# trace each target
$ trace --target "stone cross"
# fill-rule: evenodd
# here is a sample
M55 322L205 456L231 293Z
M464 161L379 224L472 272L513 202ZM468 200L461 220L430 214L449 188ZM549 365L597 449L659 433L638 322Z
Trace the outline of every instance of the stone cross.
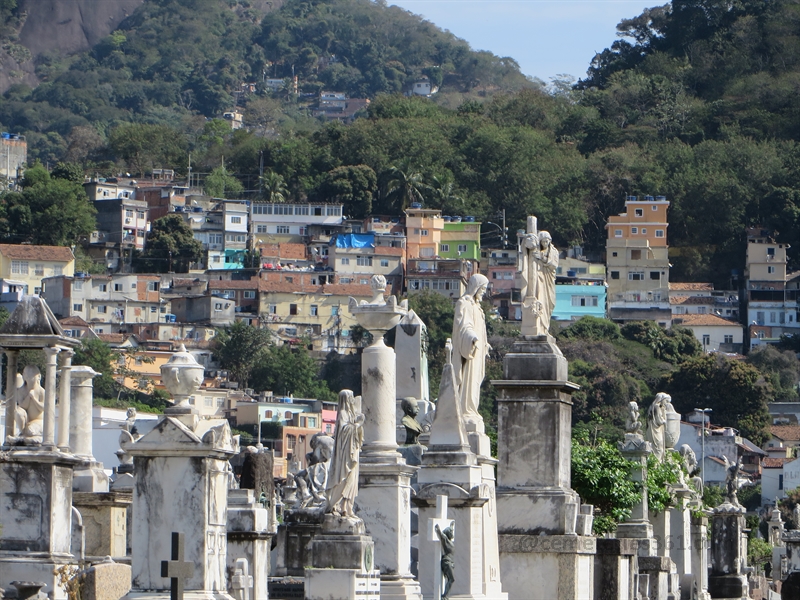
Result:
M161 577L171 578L170 600L183 600L184 592L185 579L192 577L194 574L194 564L184 560L184 534L181 532L172 532L171 553L171 560L161 562Z
M236 600L250 600L250 590L252 589L254 580L253 576L249 575L249 566L246 558L240 558L236 560L234 573L231 579L231 587L233 590L233 594Z
M438 536L435 529L438 524L441 531L455 524L455 521L447 518L448 500L448 496L444 495L437 495L435 517L428 519L428 540L434 542L435 553L434 580L434 600L440 600L442 591L443 577L441 570L442 547Z

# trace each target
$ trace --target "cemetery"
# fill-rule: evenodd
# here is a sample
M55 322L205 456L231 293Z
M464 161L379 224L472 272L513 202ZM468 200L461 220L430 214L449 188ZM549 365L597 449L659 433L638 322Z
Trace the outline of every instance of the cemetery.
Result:
M491 381L498 394L496 453L479 410L489 344L481 301L489 281L482 274L471 275L465 294L455 303L453 329L435 403L429 396L424 322L402 301L387 295L384 276L373 275L371 300L350 300L349 311L372 338L361 357L361 394L340 390L335 432L313 435L305 467L275 485L273 452L259 444L243 448L226 419L203 418L190 400L203 381L203 367L183 348L160 368L173 403L150 428L137 429L135 410L119 432L119 461L111 477L93 454L91 420L93 369L71 364L76 340L65 335L45 301L26 295L0 330L0 346L6 357L5 443L0 451L0 586L3 598L187 600L347 599L382 600L679 600L800 598L800 534L786 527L777 507L765 518L774 550L771 586L748 562L745 510L737 497L740 462L726 463L724 499L713 509L704 508L696 455L687 445L676 449L682 422L668 395L660 392L645 413L632 401L620 450L638 492L629 516L611 533L594 535L595 510L571 487L572 395L580 388L570 380L567 361L549 331L554 304L558 254L547 231L538 231L536 217L529 217L518 270L525 281L521 332L504 359L502 376ZM675 502L666 510L651 511L645 480L651 464L678 464L668 491ZM44 350L46 373L30 365L18 369L21 350ZM383 337L395 328L393 347Z

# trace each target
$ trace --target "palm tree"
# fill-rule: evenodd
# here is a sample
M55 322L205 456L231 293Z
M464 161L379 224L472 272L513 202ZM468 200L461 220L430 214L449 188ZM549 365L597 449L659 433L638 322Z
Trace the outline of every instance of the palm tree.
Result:
M403 210L409 206L412 202L423 202L423 190L429 189L424 180L422 173L412 168L408 164L404 164L399 167L395 166L390 167L386 175L386 181L384 189L384 197L391 206L398 210Z
M432 176L427 187L430 191L434 202L437 207L443 210L459 208L463 208L465 203L464 198L458 195L452 175L448 172L443 173L445 174Z
M289 192L288 188L284 179L281 175L272 171L268 171L259 178L259 183L262 197L269 202L278 203L283 202L288 198Z

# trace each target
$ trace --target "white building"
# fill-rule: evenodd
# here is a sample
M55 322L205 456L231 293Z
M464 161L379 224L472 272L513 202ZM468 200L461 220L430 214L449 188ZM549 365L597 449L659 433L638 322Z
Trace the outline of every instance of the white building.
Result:
M673 317L672 325L686 328L692 331L697 339L702 345L705 352L716 352L741 353L744 334L742 326L737 323L727 320L712 314L685 314Z
M292 203L275 203L255 202L251 204L250 221L250 226L255 245L270 243L291 242L305 242L308 234L308 227L312 225L325 226L339 226L343 223L342 204Z

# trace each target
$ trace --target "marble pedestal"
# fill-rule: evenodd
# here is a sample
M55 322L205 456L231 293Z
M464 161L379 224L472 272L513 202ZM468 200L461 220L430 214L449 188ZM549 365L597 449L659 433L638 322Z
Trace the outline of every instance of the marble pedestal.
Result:
M670 558L659 556L638 556L638 565L640 576L640 582L639 589L642 596L652 600L678 600L677 591L673 586L675 570L674 564Z
M697 591L697 600L710 600L710 595L708 591L708 520L707 516L701 515L691 515L691 571ZM773 567L779 569L779 562L777 567Z
M305 569L305 600L322 600L341 599L380 600L384 598L381 588L382 584L380 571L374 568L374 546L370 537L366 535L363 523L359 520L342 518L326 514L321 533L313 540L313 567Z
M575 535L580 499L571 487L571 393L579 388L568 380L567 362L551 336L544 335L519 338L504 359L504 379L492 382L498 390L498 437L497 506L501 580L509 598L558 598L564 600L592 598L595 538Z
M253 581L251 600L268 600L268 581L270 565L270 549L273 533L269 531L269 511L256 501L255 491L250 489L234 489L228 491L227 534L227 570L232 573L235 567L237 559L243 558L247 560Z
M418 477L420 488L414 500L419 509L419 519L422 533L419 537L419 577L423 598L432 598L434 594L433 584L436 571L436 548L439 542L431 542L425 530L425 525L435 518L436 498L439 494L448 496L447 518L455 521L456 540L455 545L455 581L451 590L451 597L467 599L489 599L506 600L509 596L502 591L499 568L499 555L496 524L494 517L496 511L493 485L485 483L479 458L467 448L444 450L435 446L432 450L423 455L423 463Z
M73 491L73 506L81 513L85 535L85 553L87 557L97 557L101 559L107 556L114 558L126 557L127 537L127 522L128 512L132 507L132 498L130 494L119 492L96 493L78 492Z
M648 500L647 491L643 484L646 480L647 474L647 456L652 453L652 447L650 443L644 440L643 436L637 433L626 433L624 440L619 446L621 454L632 463L631 479L641 486L641 495L639 500L631 509L631 516L626 522L618 524L615 536L620 539L628 539L637 541L637 551L639 556L657 556L657 543L654 537L654 529L649 519Z
M133 490L132 588L126 599L153 598L164 599L169 597L170 580L161 576L161 562L170 558L171 534L180 531L185 537L185 560L194 564L194 575L185 580L185 598L195 600L233 600L227 592L226 556L227 552L227 497L229 481L229 458L238 452L227 421L217 419L201 420L192 412L165 414L152 430L136 441L121 439L121 448L134 458L136 484Z
M36 581L46 583L42 591L57 600L67 598L66 592L58 583L54 570L66 565L75 565L77 561L71 552L72 488L73 467L78 461L69 454L37 447L14 448L0 456L0 588L13 590L12 581Z
M321 533L323 517L321 509L289 510L284 512L285 522L278 527L277 534L276 563L276 576L282 577L287 576L303 577L306 568L313 564L313 539Z
M629 539L612 539L598 538L594 566L594 600L635 600L638 581L637 541Z
M708 588L711 598L720 599L733 599L740 600L748 598L749 594L747 578L743 568L746 563L746 549L742 541L745 525L745 508L726 502L713 510L711 538L711 567L708 584Z

